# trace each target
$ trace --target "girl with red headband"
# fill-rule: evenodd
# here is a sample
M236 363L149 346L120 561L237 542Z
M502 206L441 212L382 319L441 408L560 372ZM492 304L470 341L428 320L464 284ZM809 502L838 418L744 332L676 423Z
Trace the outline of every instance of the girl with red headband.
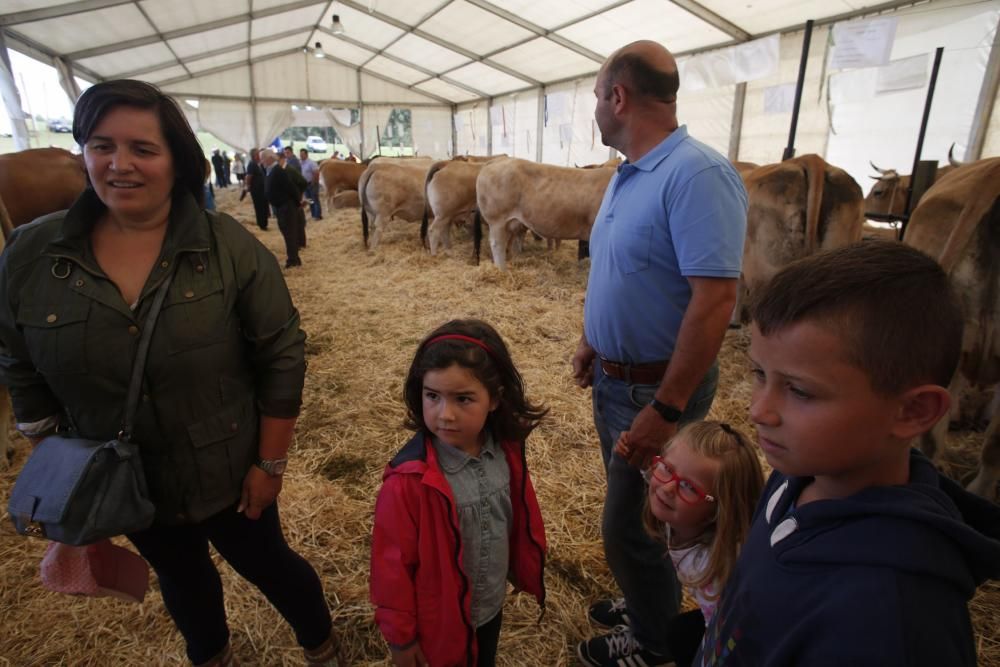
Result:
M375 510L371 561L370 596L376 608L375 619L390 648L395 666L493 666L495 662L507 583L534 596L544 607L545 530L525 460L524 441L548 410L527 401L522 380L499 333L479 320L454 320L433 331L418 347L403 388L407 414L405 425L417 433L386 467Z

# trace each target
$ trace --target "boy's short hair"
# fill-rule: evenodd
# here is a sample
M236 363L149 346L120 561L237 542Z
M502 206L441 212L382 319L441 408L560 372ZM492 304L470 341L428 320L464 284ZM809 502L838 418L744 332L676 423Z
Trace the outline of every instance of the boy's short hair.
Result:
M850 362L868 374L873 390L883 395L895 395L920 384L931 383L947 387L958 364L962 339L963 315L947 275L935 260L918 250L899 242L883 241L866 241L803 258L787 265L760 289L752 299L750 313L760 332L766 336L808 319L818 321L841 336Z

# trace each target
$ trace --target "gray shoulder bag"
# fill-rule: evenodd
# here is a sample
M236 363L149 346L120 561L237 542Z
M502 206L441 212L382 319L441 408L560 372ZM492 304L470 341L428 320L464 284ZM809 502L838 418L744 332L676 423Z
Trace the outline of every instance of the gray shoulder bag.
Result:
M35 447L16 480L8 505L8 511L17 532L23 535L36 536L71 545L85 545L107 538L148 528L153 522L155 510L149 498L138 446L130 440L152 333L172 277L169 273L155 295L137 350L127 396L123 427L117 438L109 441L91 440L73 437L68 433L48 436Z

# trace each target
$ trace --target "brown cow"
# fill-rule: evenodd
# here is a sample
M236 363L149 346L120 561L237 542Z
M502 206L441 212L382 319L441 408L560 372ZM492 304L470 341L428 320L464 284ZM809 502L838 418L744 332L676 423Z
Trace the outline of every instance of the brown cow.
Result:
M965 322L960 365L949 387L954 403L958 401L958 391L964 379L976 386L996 385L1000 380L1000 330L997 319L1000 314L1000 269L997 264L1000 253L1000 157L971 163L948 174L927 191L912 214L903 241L935 257L950 277L961 302ZM986 497L994 497L1000 475L1000 412L993 412L985 435L978 474L968 486L969 490ZM932 431L922 436L921 447L927 455L939 461L947 442L948 418L943 418Z
M341 190L330 199L331 209L356 208L360 207L359 195L357 190Z
M519 159L510 158L490 163L483 167L476 184L478 214L475 219L476 256L478 261L481 236L481 221L485 218L490 230L490 245L495 265L503 271L506 267L506 254L508 243L518 232L522 226L547 239L577 239L587 241L606 188L616 169L610 167L591 169L568 168L542 164Z
M319 167L321 180L326 193L328 208L335 208L334 197L343 190L357 190L359 181L361 176L367 168L368 164L359 164L352 161L346 161L333 159L323 160Z
M0 155L0 198L4 202L13 228L25 224L48 213L69 208L86 186L86 172L82 157L60 148L41 148Z
M506 153L500 154L487 156L475 155L457 155L452 158L452 160L456 161L472 163L481 163L483 164L491 162L495 160L508 157Z
M817 155L810 154L741 173L748 193L749 205L740 300L734 311L734 324L743 319L742 300L748 291L768 280L781 268L792 261L822 250L843 246L860 240L863 220L861 188L846 172L827 163Z
M433 163L430 159L418 158L402 160L380 158L373 161L361 176L358 189L361 209L363 235L365 246L371 249L376 247L389 222L397 217L409 221L416 222L422 219L425 207L424 184L427 173ZM369 214L372 218L372 229L369 242Z
M911 175L901 175L894 169L881 169L871 162L871 166L878 172L880 176L871 176L876 182L872 187L864 201L864 212L872 214L901 217L905 212L907 199L911 181ZM936 170L935 181L956 168L963 165L953 157L954 143L948 153L949 164Z
M425 240L431 255L436 255L440 247L450 248L450 228L453 223L467 222L472 216L476 208L476 180L485 163L480 162L451 160L435 162L428 172L425 181L425 192L426 206L421 227L421 238ZM428 219L433 216L433 220L428 226Z

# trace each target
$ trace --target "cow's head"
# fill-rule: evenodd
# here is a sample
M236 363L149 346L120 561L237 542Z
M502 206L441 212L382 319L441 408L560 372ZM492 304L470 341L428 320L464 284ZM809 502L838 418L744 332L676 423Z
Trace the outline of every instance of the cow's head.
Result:
M880 174L871 176L876 181L864 201L864 211L872 213L902 215L905 209L907 192L909 185L909 176L900 176L895 169L882 169L870 162L871 166Z

